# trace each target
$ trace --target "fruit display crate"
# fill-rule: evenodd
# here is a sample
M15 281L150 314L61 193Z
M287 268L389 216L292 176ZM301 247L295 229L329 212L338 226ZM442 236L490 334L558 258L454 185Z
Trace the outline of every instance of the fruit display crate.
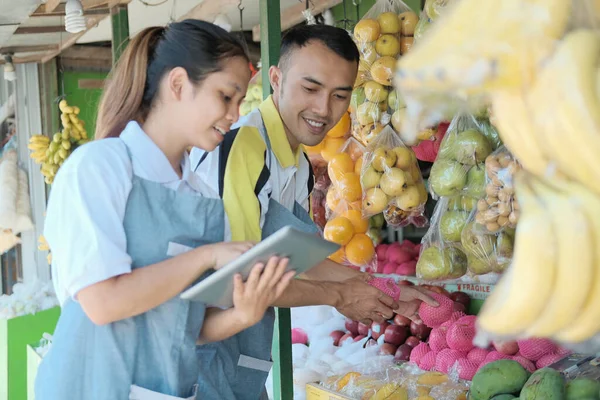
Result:
M351 398L342 395L333 391L327 389L323 387L316 383L308 383L306 386L306 400L351 400Z
M36 313L0 321L0 400L27 400L27 367L28 363L27 348L29 344L37 342L44 333L53 333L60 314L60 307L56 307Z

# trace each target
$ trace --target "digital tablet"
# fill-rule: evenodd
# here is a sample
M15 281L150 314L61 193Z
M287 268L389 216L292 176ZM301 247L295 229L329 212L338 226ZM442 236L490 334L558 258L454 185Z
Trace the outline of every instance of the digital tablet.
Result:
M290 227L284 227L259 243L251 249L227 265L216 271L198 283L183 292L180 297L187 300L202 302L216 307L229 308L233 306L233 276L240 272L244 280L248 277L254 265L260 262L266 263L273 256L289 258L288 271L293 270L298 274L305 272L325 259L339 249L339 245L325 240L314 234L305 233Z

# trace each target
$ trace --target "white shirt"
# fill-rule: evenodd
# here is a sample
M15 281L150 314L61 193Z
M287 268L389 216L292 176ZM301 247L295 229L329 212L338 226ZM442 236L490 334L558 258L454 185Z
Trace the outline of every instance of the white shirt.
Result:
M186 153L182 162L182 179L178 176L161 150L143 131L138 123L131 121L118 138L110 138L91 142L73 152L61 167L53 183L48 203L44 234L52 252L52 280L61 306L69 297L74 298L81 289L116 276L131 272L131 258L127 253L127 240L123 225L127 201L132 187L132 175L162 184L167 188L183 193L188 193L213 197L197 176L191 172L189 159Z

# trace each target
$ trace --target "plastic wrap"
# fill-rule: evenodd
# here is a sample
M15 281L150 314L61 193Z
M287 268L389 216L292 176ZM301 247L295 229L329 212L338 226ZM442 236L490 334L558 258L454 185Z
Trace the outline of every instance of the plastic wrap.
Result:
M306 146L305 148L311 159L320 158L326 162L328 162L337 154L341 152L350 134L351 121L349 113L344 113L338 122L327 134L321 143L315 146Z
M246 95L240 107L240 115L244 116L248 114L255 109L259 107L263 100L262 76L260 68L259 70L252 78L249 83Z
M429 281L453 279L459 278L467 272L467 257L462 249L461 240L461 233L468 220L469 212L459 209L449 211L450 198L440 198L433 213L429 230L422 239L420 256L416 267L417 277ZM443 219L445 214L450 215Z
M391 128L387 127L381 133L369 146L364 154L361 174L363 214L368 217L384 212L385 219L390 226L397 227L407 226L411 223L421 227L425 225L427 221L424 217L424 206L427 200L427 192L413 151L404 145L396 133Z
M391 122L395 130L399 130L402 122L405 104L396 91L391 87L396 65L396 59L400 56L407 53L412 46L414 31L419 17L413 12L402 1L394 0L378 0L360 21L356 25L353 32L354 39L361 54L358 73L352 97L351 106L353 121L353 135L366 146L387 125Z
M486 182L484 198L479 200L477 204L477 212L475 218L478 224L484 232L494 233L499 232L507 228L514 231L517 225L519 214L519 206L515 194L513 178L516 173L521 170L521 166L503 145L495 152L486 158L485 164Z
M429 178L429 185L431 193L435 197L445 196L450 197L462 194L477 198L483 197L485 193L485 168L484 161L500 144L498 134L489 122L484 119L478 119L471 115L465 114L459 114L452 121L442 142L435 162L432 167Z

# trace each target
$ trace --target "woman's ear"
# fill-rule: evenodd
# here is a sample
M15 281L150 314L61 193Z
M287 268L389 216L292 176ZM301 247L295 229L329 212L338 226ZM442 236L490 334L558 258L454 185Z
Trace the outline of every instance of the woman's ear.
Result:
M167 82L168 96L172 99L177 101L181 101L183 94L184 88L190 85L189 78L184 68L179 67L175 67L168 73L167 78Z

